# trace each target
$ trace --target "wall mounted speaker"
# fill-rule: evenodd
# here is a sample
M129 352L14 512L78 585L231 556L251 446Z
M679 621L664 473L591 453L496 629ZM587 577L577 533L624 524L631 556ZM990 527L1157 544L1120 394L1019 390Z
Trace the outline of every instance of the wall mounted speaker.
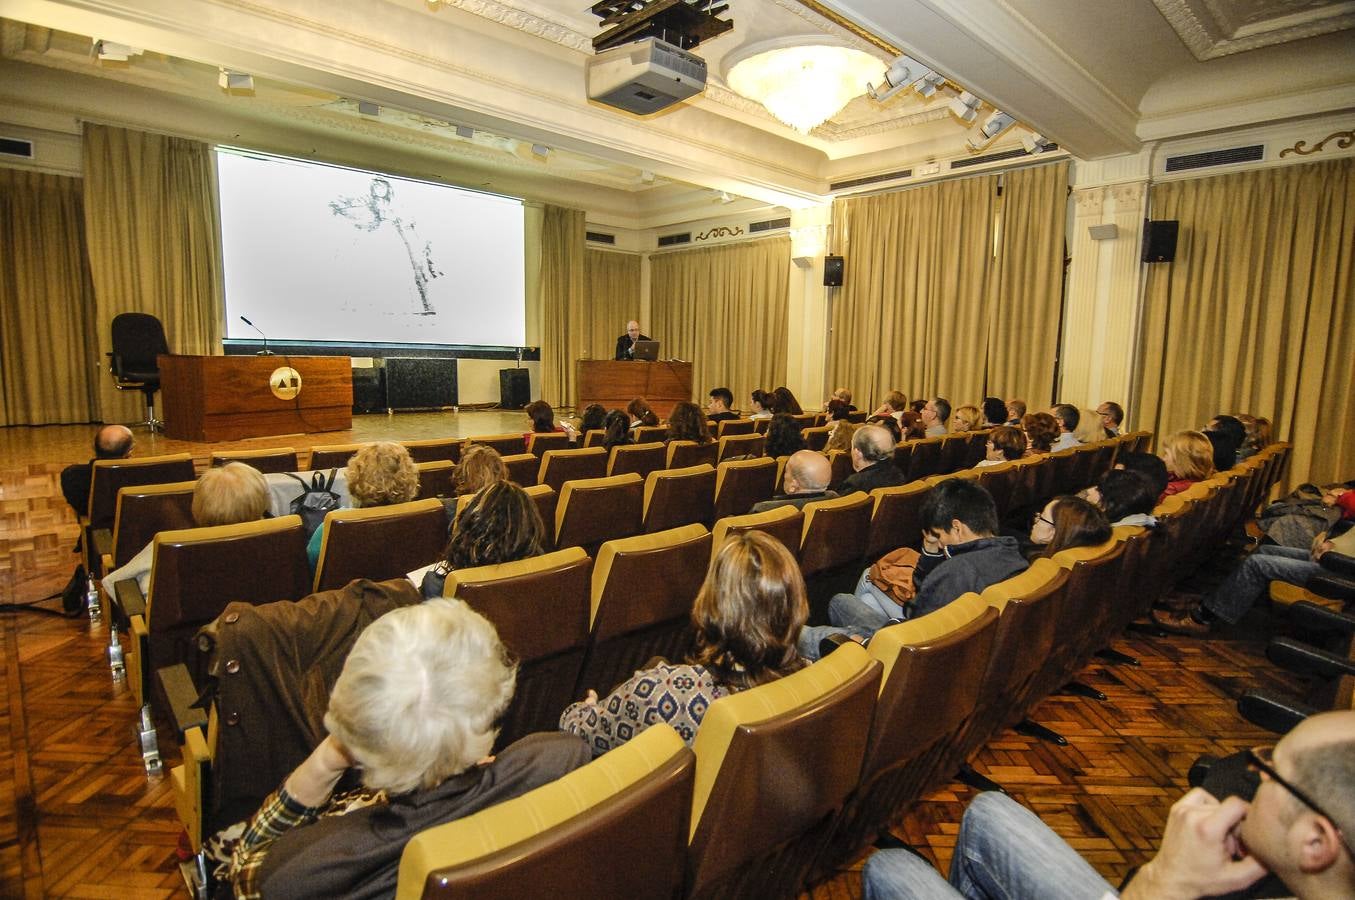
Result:
M432 409L449 408L458 405L457 374L457 360L448 358L418 357L406 358L392 357L385 360L386 404L387 409Z
M1111 223L1109 224L1090 225L1088 229L1090 239L1098 241L1115 239L1118 234L1118 228L1116 224Z
M844 257L837 255L825 256L824 263L824 286L838 287L843 285L845 263Z
M501 396L500 407L504 409L522 409L531 401L529 369L523 368L514 368L499 370Z
M1143 239L1142 261L1146 263L1173 262L1176 254L1179 226L1179 220L1145 220Z

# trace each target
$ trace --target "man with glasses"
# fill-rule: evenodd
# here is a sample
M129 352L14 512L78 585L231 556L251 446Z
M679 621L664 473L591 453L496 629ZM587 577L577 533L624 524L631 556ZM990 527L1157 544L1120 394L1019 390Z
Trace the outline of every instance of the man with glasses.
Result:
M1120 896L1129 900L1180 900L1226 894L1249 887L1270 871L1299 899L1355 897L1355 863L1350 840L1355 831L1355 710L1316 714L1298 725L1274 747L1256 748L1247 754L1258 782L1250 803L1235 795L1220 801L1201 788L1193 789L1172 806L1158 854L1139 870ZM905 850L884 850L870 858L862 874L865 900L899 900L903 898L1052 898L1056 900L1093 900L1116 896L1111 884L1031 812L999 792L979 793L964 815L947 884L925 860Z
M1124 416L1123 408L1117 403L1110 401L1104 401L1096 411L1109 437L1115 437L1119 435Z

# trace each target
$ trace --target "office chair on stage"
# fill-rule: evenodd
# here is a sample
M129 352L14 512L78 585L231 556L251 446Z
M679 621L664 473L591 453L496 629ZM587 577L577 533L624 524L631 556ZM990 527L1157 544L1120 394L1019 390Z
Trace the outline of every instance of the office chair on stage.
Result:
M163 431L163 424L155 415L154 396L161 386L157 355L170 353L162 323L154 316L142 313L122 313L113 318L111 325L113 350L108 355L116 389L120 391L132 390L142 392L146 400L146 419L136 424L143 425L153 432Z

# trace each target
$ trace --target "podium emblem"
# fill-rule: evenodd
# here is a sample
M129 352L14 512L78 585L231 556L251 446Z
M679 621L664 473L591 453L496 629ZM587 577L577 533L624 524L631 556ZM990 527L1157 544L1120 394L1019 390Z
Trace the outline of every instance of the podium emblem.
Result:
M289 366L275 368L269 377L270 390L275 397L281 400L293 400L302 390L302 379L300 373L295 369Z

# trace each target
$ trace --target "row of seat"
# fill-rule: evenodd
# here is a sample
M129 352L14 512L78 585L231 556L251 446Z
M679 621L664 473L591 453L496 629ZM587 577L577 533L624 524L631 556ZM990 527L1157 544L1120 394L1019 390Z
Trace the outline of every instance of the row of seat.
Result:
M501 896L546 883L563 897L594 896L622 883L627 896L791 896L867 846L929 788L949 777L975 750L1065 682L1202 556L1250 514L1280 476L1289 448L1279 445L1159 506L1159 529L1121 528L1103 545L1063 552L978 595L968 594L933 614L879 631L867 650L850 644L795 675L714 703L690 752L668 729L660 726L572 775L512 802L415 837L401 862L400 896ZM700 575L665 590L721 539L694 525L679 534L652 535L603 545L589 573L587 556L577 549L503 566L452 573L447 590L488 615L523 662L520 684L525 706L543 702L550 682L573 683L573 699L582 688L618 681L651 653L680 654L683 637L672 625L690 611ZM517 701L505 727L509 734L550 727L560 708L549 704L526 722ZM588 642L581 650L556 635L576 621L589 622ZM551 596L551 634L540 628L542 596ZM571 680L559 663L572 652L580 677ZM592 859L601 838L609 839L607 866ZM190 745L206 753L209 743L201 732ZM211 763L186 751L188 767Z

